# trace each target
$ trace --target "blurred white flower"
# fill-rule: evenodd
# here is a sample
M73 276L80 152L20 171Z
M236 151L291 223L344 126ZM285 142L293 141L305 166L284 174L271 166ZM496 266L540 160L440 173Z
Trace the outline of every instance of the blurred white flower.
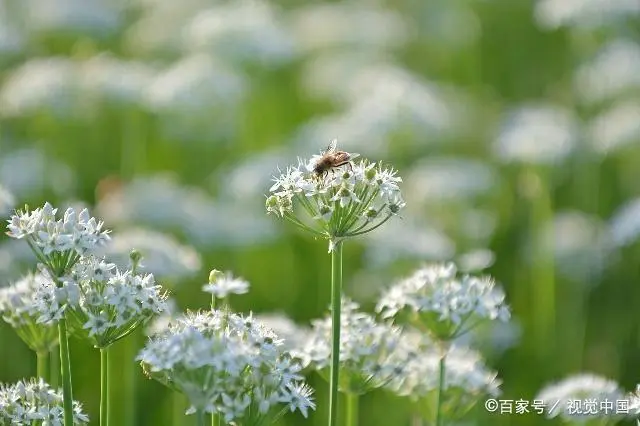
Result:
M561 27L578 27L595 28L605 26L615 22L630 19L633 15L640 14L640 3L634 0L538 0L535 11L536 20L540 26L549 29L555 29Z
M22 243L21 241L11 239L0 242L0 281L5 282L17 280L37 262L37 258L28 245Z
M455 254L455 243L445 234L431 224L427 224L422 218L416 215L403 215L403 220L390 223L365 237L364 241L367 247L366 256L369 263L379 265L388 265L400 259L407 259L441 261L449 259Z
M291 12L292 26L296 39L304 51L311 51L317 49L353 47L363 49L381 50L399 48L407 42L409 35L408 27L409 23L398 13L375 6L352 2L351 3L315 4L303 6Z
M598 278L604 271L611 259L613 244L605 226L598 218L578 211L560 211L545 227L541 235L544 246L543 250L547 253L552 253L555 259L555 265L560 274L586 285L592 285L599 282Z
M504 162L519 162L548 165L562 162L575 148L579 128L576 119L569 110L556 106L539 104L537 105L527 105L510 111L503 122L501 128L494 145L494 154Z
M3 152L0 158L0 181L8 191L14 194L20 194L20 198L27 199L34 196L41 196L43 192L50 191L59 196L67 195L73 192L75 183L75 177L73 171L65 164L58 161L51 156L45 155L42 151L32 148L26 148L14 151Z
M249 290L250 285L249 282L239 277L234 277L232 273L228 272L215 274L213 273L218 271L213 270L210 276L209 283L203 286L202 290L213 295L215 298L222 299L226 298L231 294L246 294Z
M112 240L105 248L103 252L107 258L121 268L126 268L130 263L130 254L132 249L136 249L142 256L142 268L147 271L152 272L156 277L176 281L193 276L201 269L201 260L199 254L191 247L180 243L170 235L159 232L141 228L133 228L121 230L112 236Z
M466 200L483 195L495 189L498 182L498 176L494 169L486 163L477 160L460 157L428 157L414 163L407 173L406 182L407 193L411 195L411 199L419 203L436 204L449 201Z
M308 337L310 331L307 327L297 324L291 319L284 314L280 313L262 313L254 316L256 320L272 330L281 338L283 339L283 348L288 351L299 350Z
M35 352L40 355L48 353L58 344L58 333L56 327L37 323L39 314L34 301L38 288L46 282L46 278L40 274L29 273L7 287L0 287L0 315L8 324L12 326L21 339Z
M0 92L0 115L7 117L17 117L28 116L39 112L43 112L58 118L67 118L78 111L79 89L79 75L77 65L69 59L60 57L33 58L11 71L6 78Z
M15 206L15 199L11 192L10 192L1 185L0 186L0 217L6 216Z
M89 59L80 65L81 81L82 90L91 97L118 104L126 104L141 105L148 86L155 75L155 69L141 62L122 60L108 54L100 54Z
M640 101L627 101L615 105L611 108L595 118L589 127L588 132L591 144L597 152L606 154L611 153L630 145L640 143ZM640 61L638 65L640 68Z
M627 202L616 210L609 221L609 231L615 245L619 247L630 245L635 243L640 236L640 197Z
M120 29L124 22L124 17L114 1L88 0L25 0L23 4L26 24L29 31L33 33L61 33L103 38L114 35Z
M182 0L178 2L171 0L132 0L139 9L139 19L128 28L124 34L125 44L130 51L139 56L146 56L150 57L165 56L176 57L184 48L183 34L189 22L201 11L221 2L223 0Z
M465 413L485 396L497 397L501 392L499 387L501 382L497 377L497 373L488 369L485 365L480 354L467 348L451 345L445 353L445 372L443 386L444 407L456 407L454 412L449 408L447 415L453 417L460 416ZM442 353L437 347L422 335L411 330L403 333L403 338L397 351L408 354L402 357L407 360L404 366L405 374L399 376L386 387L398 395L408 397L413 400L421 400L428 406L439 389L439 370Z
M494 251L487 249L476 249L459 255L456 262L459 266L461 271L466 273L477 272L487 269L493 265L496 257Z
M343 297L341 306L340 351L340 367L341 381L338 388L343 392L355 394L363 394L385 385L403 374L406 361L395 352L401 338L400 329L386 323L378 323L373 316L360 311L357 304ZM302 360L304 367L309 366L326 377L331 363L332 341L332 321L329 314L323 319L315 320L311 331L301 349L293 353Z
M520 342L523 334L523 328L515 318L508 322L489 322L481 324L466 334L461 336L457 339L455 339L454 344L466 347L472 347L476 349L485 356L495 359L503 355L505 351L514 347Z
M185 138L196 138L200 140L208 140L208 135L227 135L236 128L235 121L239 113L239 106L246 93L245 81L239 73L225 64L205 54L195 54L182 59L163 72L159 73L149 87L146 99L151 110L163 117L163 129L173 135L178 135Z
M470 46L477 41L482 31L482 26L480 20L470 3L454 2L446 0L433 0L428 2L413 1L414 8L405 12L414 23L416 33L411 35L428 43L432 43L440 48L452 51Z
M375 309L384 317L407 321L428 331L442 339L452 339L464 334L479 324L488 320L507 322L510 317L510 310L505 301L504 291L488 276L478 277L467 275L459 275L454 263L429 265L421 268L407 278L400 280L383 293Z
M623 400L624 394L617 382L589 373L584 373L571 376L559 382L544 387L534 399L542 400L545 406L545 413L550 419L559 416L564 420L571 423L581 423L591 419L600 419L598 424L615 424L612 418L610 423L604 421L606 417L614 417L617 401ZM579 412L573 412L571 406L575 407L575 401L579 402L592 400L600 404L606 401L610 401L614 408L607 413L603 410L597 408L594 412L586 413L584 409Z
M37 424L63 425L63 399L62 390L55 390L41 379L32 378L11 384L0 383L0 424L17 426ZM81 403L73 400L73 423L79 425L85 425L89 423L89 417L83 412Z
M267 2L260 0L244 0L246 1L222 3L215 5L211 8L198 13L185 30L185 46L191 50L208 52L218 57L239 63L256 63L268 66L277 65L287 62L293 58L295 53L295 41L279 21L279 12Z
M299 373L301 366L284 351L277 335L250 316L244 317L233 313L220 311L209 311L181 316L171 323L166 331L153 337L137 357L146 373L162 383L169 383L188 397L192 406L188 412L198 410L221 413L226 423L241 421L249 416L253 424L268 424L274 415L282 410L281 403L292 412L298 410L307 418L309 409L315 409L315 403L311 397L312 391L303 381Z
M577 95L584 101L588 103L596 103L615 98L621 95L640 90L640 73L636 72L640 67L640 46L637 42L627 39L615 39L603 47L592 60L580 66L575 76L574 83Z

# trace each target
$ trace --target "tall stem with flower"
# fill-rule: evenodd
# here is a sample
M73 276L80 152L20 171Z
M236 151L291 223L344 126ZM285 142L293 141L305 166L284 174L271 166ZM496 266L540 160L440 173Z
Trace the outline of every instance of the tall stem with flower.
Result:
M103 223L90 216L86 208L79 213L71 208L67 209L62 218L57 218L57 209L47 202L42 208L31 211L26 208L12 216L9 222L7 235L13 238L25 240L32 250L40 263L41 271L46 275L52 286L47 298L37 304L42 308L40 322L58 322L58 327L63 395L64 421L65 426L73 425L73 404L70 357L69 353L67 320L65 310L67 302L72 301L76 295L73 290L65 287L64 282L65 278L82 256L90 254L109 240L108 231L102 229Z
M338 422L338 399L341 295L342 273L342 244L344 240L373 231L399 212L405 206L398 184L402 181L393 169L384 169L381 165L364 160L355 164L349 163L341 168L333 169L321 174L316 173L317 166L323 154L314 156L307 162L299 161L297 166L289 166L286 172L275 178L275 182L266 201L267 212L286 219L297 227L329 241L329 251L332 255L332 287L331 296L332 322L332 350L329 407L329 426L336 426ZM335 148L336 141L332 141L330 146Z

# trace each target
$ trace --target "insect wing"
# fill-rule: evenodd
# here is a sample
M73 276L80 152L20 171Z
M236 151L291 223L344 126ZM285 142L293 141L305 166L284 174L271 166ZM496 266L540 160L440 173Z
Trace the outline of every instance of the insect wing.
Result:
M360 157L360 154L358 153L349 153L350 159L351 160L355 159L356 158Z
M337 147L337 139L333 139L330 143L325 152L325 154L331 153L335 152L335 151Z

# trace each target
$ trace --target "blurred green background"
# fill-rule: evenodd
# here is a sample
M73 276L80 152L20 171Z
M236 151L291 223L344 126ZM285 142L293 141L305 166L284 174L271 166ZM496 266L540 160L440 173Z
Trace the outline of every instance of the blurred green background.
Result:
M343 149L391 165L400 170L407 207L402 219L345 246L345 293L371 309L381 289L428 261L456 260L467 271L490 273L504 286L515 317L510 327L496 329L479 338L480 348L503 381L503 399L532 399L542 386L577 372L593 372L618 381L628 391L640 381L638 362L640 355L640 243L640 5L637 1L553 0L358 0L338 2L171 0L0 0L0 214L8 219L13 208L25 204L86 205L115 231L113 256L125 257L133 245L147 254L147 266L170 291L180 310L206 308L208 299L200 290L211 268L230 270L250 281L252 291L231 301L239 312L282 313L301 324L324 314L329 302L330 260L326 245L265 214L264 200L272 175L297 159L317 153L335 136ZM174 402L165 388L144 378L136 366L136 377L115 380L115 425L173 425ZM74 395L97 421L99 398L99 353L74 340L71 349ZM0 324L0 381L9 382L35 374L35 357L4 322ZM363 398L361 425L409 425L408 403L379 391ZM0 237L0 282L6 285L35 265L25 245ZM311 375L319 408L306 423L299 415L284 419L282 425L325 425L327 385ZM531 425L549 423L536 415L488 415L480 405L476 417L481 425ZM118 343L114 350L115 363L129 362L145 340L141 331L128 344Z

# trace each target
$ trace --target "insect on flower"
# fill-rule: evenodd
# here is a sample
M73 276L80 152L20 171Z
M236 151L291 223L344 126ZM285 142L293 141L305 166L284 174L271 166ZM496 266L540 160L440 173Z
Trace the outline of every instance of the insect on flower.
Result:
M352 171L353 167L351 161L359 156L359 154L336 150L337 146L337 139L333 139L325 151L318 157L317 157L313 166L313 171L316 175L316 177L321 178L327 174L329 170L345 165L348 165Z

